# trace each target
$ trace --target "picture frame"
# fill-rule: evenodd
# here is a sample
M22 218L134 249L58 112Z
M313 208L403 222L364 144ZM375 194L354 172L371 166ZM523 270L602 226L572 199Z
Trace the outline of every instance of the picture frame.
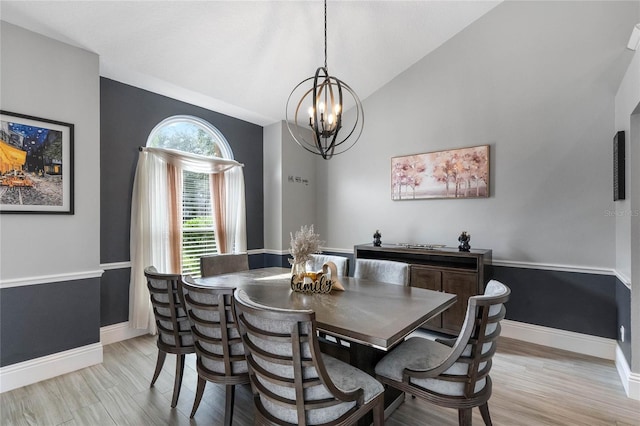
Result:
M394 157L391 160L391 200L443 199L480 198L489 197L490 191L490 153L489 144L469 147Z
M613 200L616 201L625 199L625 131L619 131L614 135L613 142Z
M0 110L0 214L74 214L74 124L12 112Z

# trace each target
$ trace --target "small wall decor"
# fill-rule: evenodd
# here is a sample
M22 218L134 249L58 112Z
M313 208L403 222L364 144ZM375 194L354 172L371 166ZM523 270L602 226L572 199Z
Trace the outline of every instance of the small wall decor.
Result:
M73 189L73 159L74 125L72 124L5 111L0 111L0 213L27 213L74 214Z
M443 198L476 198L489 196L489 145L395 157L391 159L392 200L405 200Z
M469 252L470 250L470 245L469 243L470 239L470 235L466 231L462 231L461 235L458 238L459 243L460 241L460 245L458 247L460 252Z
M616 201L625 199L625 131L618 131L613 139L613 200Z

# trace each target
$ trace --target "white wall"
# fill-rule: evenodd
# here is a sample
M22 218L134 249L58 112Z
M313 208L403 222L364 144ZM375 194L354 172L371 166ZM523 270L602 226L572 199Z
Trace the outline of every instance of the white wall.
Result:
M265 217L265 250L287 251L290 245L290 233L299 230L302 225L316 225L316 212L318 207L316 196L316 164L314 156L296 144L289 132L285 122L282 121L264 128L264 155ZM315 226L316 232L321 231Z
M1 22L0 106L3 110L75 124L75 215L16 214L0 216L0 281L44 277L51 281L77 274L95 274L99 269L99 226L100 220L99 199L100 181L99 152L100 148L99 83L99 63L97 55L44 37L5 22Z
M616 270L626 278L631 279L631 245L632 197L632 171L635 159L635 168L639 167L640 148L637 141L633 144L631 131L631 114L640 102L640 52L628 51L628 55L633 55L633 59L618 90L615 100L615 107L616 131L625 130L625 141L626 163L625 173L626 191L626 199L615 202L616 220ZM639 182L637 176L635 182ZM637 20L640 22L640 15Z
M321 232L316 222L317 218L316 211L322 208L318 203L316 197L317 192L316 171L316 158L297 144L289 132L283 120L282 125L282 152L283 156L282 165L283 180L282 185L283 198L282 219L283 226L282 233L283 249L288 250L290 246L290 233L299 230L301 226L313 224L317 233ZM304 129L307 134L311 136L310 132Z
M616 219L616 270L626 278L630 279L631 289L631 325L640 324L640 183L640 52L628 52L633 55L633 59L618 90L615 100L616 112L616 130L624 130L626 135L625 141L626 161L625 177L627 185L625 201L616 202L615 208L619 215ZM631 372L640 372L640 328L631 326ZM640 23L640 10L637 15ZM632 27L628 27L629 34Z
M282 250L282 143L282 124L278 122L263 128L263 158L264 162L263 171L264 203L264 248L270 250L274 250L278 251Z
M615 267L615 220L604 213L613 209L611 181L611 142L614 132L614 94L631 58L624 48L638 6L632 2L504 2L364 101L366 118L363 137L351 151L319 165L319 188L328 187L326 194L319 193L319 202L324 208L318 219L326 233L327 247L350 248L356 243L369 242L374 231L380 228L383 242L415 242L457 245L457 237L463 229L471 233L471 247L494 249L494 259L603 268ZM491 145L491 195L490 199L390 201L390 157L483 144ZM356 91L358 82L349 82Z

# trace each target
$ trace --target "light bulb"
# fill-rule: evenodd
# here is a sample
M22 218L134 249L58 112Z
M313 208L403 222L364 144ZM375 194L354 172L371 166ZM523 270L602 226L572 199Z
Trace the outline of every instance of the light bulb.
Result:
M313 117L314 115L314 109L313 107L309 107L308 111L309 117Z
M320 113L323 113L325 109L325 105L324 102L320 102L318 105L318 110L319 108Z
M336 104L334 109L335 109L336 116L340 114L341 106L340 104Z
M328 119L329 126L330 125L332 125L334 121L334 117L333 114L329 114Z

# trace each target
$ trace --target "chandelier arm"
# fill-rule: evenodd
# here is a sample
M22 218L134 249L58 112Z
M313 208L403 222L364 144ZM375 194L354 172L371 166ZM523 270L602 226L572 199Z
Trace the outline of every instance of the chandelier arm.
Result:
M359 98L355 93L345 82L341 82L345 88L352 96L354 98L356 110L356 117L355 122L349 133L339 142L335 145L340 145L347 141L354 133L357 128L361 116L362 120L362 125L360 126L360 130L357 137L353 143L354 145L361 135L364 124L364 113L361 102Z
M313 77L310 77L300 82L294 89L293 89L288 98L286 107L285 116L287 127L290 133L294 140L299 146L312 153L318 155L322 155L316 151L317 146L306 141L300 132L301 127L298 123L297 115L300 107L306 97L312 90L312 89L307 90L298 103L296 110L296 113L294 117L294 121L298 130L296 133L291 127L288 114L289 110L289 104L292 96L298 88L308 81L313 79ZM298 137L295 136L297 132ZM310 147L315 149L308 148Z
M312 127L314 134L314 140L316 145L320 152L324 152L324 148L321 141L321 134L320 127L321 125L324 131L324 121L323 112L319 112L318 103L318 99L321 95L324 88L324 83L320 86L320 90L318 90L318 80L322 71L323 75L323 79L325 82L328 76L328 72L326 68L320 67L316 70L313 87L313 94L314 110L315 120ZM318 114L321 116L318 119Z
M343 109L342 111L343 103L343 97L341 81L339 80L340 79L334 78L337 84L338 92L338 104L340 107L340 109L339 113L336 113L336 135L341 128L342 126L342 117Z

